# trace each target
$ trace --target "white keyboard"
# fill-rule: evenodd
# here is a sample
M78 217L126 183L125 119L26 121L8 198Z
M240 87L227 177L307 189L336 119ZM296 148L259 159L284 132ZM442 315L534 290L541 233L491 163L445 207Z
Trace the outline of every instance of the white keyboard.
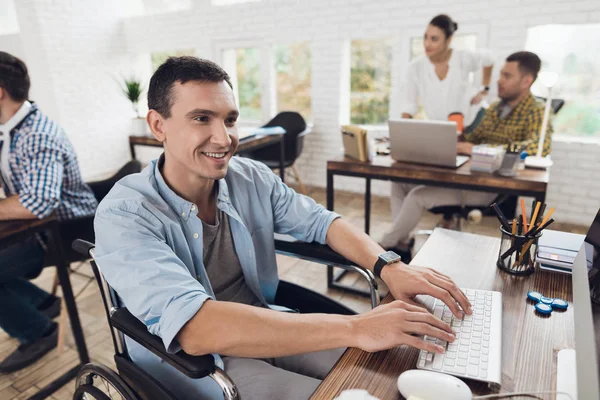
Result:
M481 381L500 384L501 380L502 311L502 294L498 292L480 290L466 289L464 291L472 304L473 310L473 315L465 315L463 319L456 318L445 304L440 300L436 298L433 310L434 315L449 324L456 333L456 339L452 344L443 340L425 336L426 341L437 344L445 348L445 353L441 354L421 350L417 363L417 368L434 371Z

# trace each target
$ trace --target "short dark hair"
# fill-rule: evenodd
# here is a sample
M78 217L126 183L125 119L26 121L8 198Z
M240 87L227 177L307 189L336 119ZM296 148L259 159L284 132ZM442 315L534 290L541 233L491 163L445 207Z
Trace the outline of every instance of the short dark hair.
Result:
M211 61L190 56L182 56L180 57L170 57L161 65L160 65L151 78L148 91L148 107L155 110L167 119L171 116L171 109L173 102L172 86L177 82L184 84L190 81L209 82L214 82L216 83L224 81L231 87L232 86L229 75L218 65Z
M29 95L30 81L27 68L24 62L8 53L0 51L0 87L6 91L13 100L18 102L27 100Z
M450 38L458 28L458 24L451 19L447 14L441 14L436 16L431 20L429 24L437 27L443 31L446 37L446 38Z
M535 82L541 67L541 61L539 57L534 53L526 51L520 51L510 55L506 59L507 62L518 62L518 68L522 75L529 74L533 76Z

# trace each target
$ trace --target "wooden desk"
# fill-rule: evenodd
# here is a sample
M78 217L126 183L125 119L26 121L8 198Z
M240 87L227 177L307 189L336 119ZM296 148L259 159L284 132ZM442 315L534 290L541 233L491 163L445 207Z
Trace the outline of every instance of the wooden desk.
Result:
M58 222L53 216L45 219L21 220L0 222L0 249L16 244L37 233L46 232L49 234L49 241L48 246L50 250L54 252L57 263L56 267L71 325L80 361L79 364L57 379L49 384L29 399L43 399L49 396L77 375L79 368L90 361L85 342L82 329L73 294L68 271L68 264L66 260L60 237Z
M280 176L283 182L284 180L284 145L283 134L278 135L257 135L240 140L236 153L236 154L245 152L254 151L272 144L279 143L280 145L280 155L279 166ZM132 159L136 160L135 146L163 147L162 143L152 137L144 136L129 136L129 141L130 151Z
M479 172L470 172L470 161L456 169L393 161L390 156L377 156L370 162L363 162L347 157L341 157L327 162L327 209L334 210L334 176L339 175L366 178L365 203L365 232L369 234L370 226L370 211L371 183L372 179L392 181L466 190L471 190L501 194L525 196L531 196L544 203L546 190L549 179L549 172L545 170L539 170L527 169L519 172L517 177L504 177L499 175Z
M505 273L496 268L495 263L498 255L500 239L440 229L436 229L410 264L434 268L452 277L460 287L500 291L503 295L502 378L500 392L555 390L556 351L566 348L574 348L574 327L571 276L539 270L527 277L516 277ZM403 346L389 350L370 354L354 347L347 350L312 396L313 400L334 398L344 390L354 388L366 389L374 396L382 400L402 398L397 390L397 378L403 371L416 368L418 349ZM532 303L526 301L526 293L530 290L541 292L547 296L560 298L569 301L569 309L563 312L553 312L550 316L544 317L537 314ZM476 394L492 393L485 384L476 381L464 380ZM388 303L393 299L388 294L382 303Z

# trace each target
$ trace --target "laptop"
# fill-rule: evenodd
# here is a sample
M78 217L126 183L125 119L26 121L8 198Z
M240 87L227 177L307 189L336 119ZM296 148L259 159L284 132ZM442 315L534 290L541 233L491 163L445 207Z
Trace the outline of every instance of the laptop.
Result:
M451 168L458 168L469 160L469 156L459 156L456 149L458 139L455 122L406 119L388 121L389 127L391 157L398 161L433 165Z

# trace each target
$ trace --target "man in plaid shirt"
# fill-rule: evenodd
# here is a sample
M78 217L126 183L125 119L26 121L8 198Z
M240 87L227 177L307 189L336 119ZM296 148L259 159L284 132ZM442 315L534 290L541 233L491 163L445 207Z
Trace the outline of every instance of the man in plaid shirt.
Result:
M27 68L22 61L5 52L0 52L0 182L7 198L0 200L0 221L45 218L54 213L60 221L82 216L89 216L94 214L97 203L92 191L82 180L76 156L63 130L39 110L36 105L27 101L30 84ZM11 336L19 340L20 346L0 363L0 374L13 372L30 365L57 345L57 325L51 320L60 313L60 299L44 291L28 281L28 277L37 276L43 267L45 254L44 238L31 237L20 243L0 250L0 327Z
M544 111L544 105L536 101L531 93L530 88L536 79L541 66L541 61L537 55L530 52L522 51L510 55L502 69L498 83L498 95L501 101L492 105L486 110L482 120L471 132L465 134L465 141L458 144L458 154L471 155L473 145L486 143L496 145L523 144L528 155L536 155ZM448 189L409 184L393 183L391 197L393 222L391 230L385 234L380 243L383 248L395 251L406 262L410 261L413 241L409 239L410 233L417 225L424 210L440 206L463 205L488 206L498 195L489 193ZM552 129L549 123L543 147L543 156L550 154Z

